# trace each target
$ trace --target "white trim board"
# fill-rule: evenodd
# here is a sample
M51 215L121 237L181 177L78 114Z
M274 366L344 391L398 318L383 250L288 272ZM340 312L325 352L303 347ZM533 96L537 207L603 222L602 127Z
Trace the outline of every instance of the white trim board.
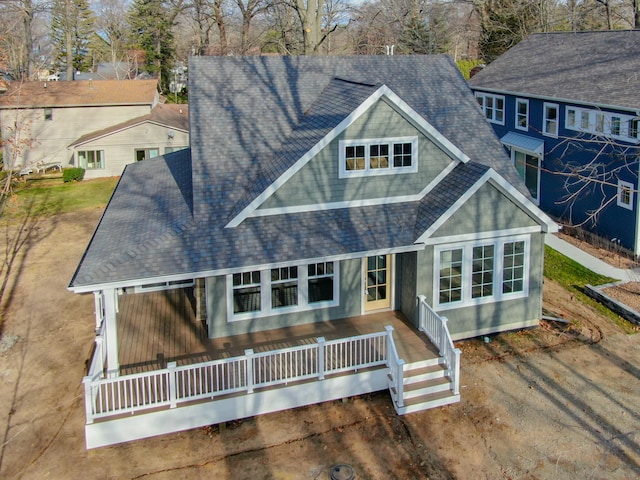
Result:
M312 159L341 133L365 113L379 100L384 97L393 105L394 105L405 115L432 141L453 159L465 163L469 161L469 157L445 137L406 103L386 85L383 85L334 128L313 147L259 195L224 227L227 228L235 228L247 218Z

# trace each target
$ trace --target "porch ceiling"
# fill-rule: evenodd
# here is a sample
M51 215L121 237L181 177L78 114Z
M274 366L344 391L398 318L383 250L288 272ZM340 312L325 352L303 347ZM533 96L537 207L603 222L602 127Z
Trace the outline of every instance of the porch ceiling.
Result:
M317 337L323 337L328 340L384 331L386 325L394 326L394 338L399 355L408 363L438 356L437 350L424 335L411 326L399 311L378 312L368 315L245 334L208 340L206 326L195 318L195 302L190 289L135 294L126 294L120 297L118 320L119 359L122 375L164 368L167 362L174 361L179 365L189 364L242 355L246 349L252 348L256 352L272 350L306 344L315 343Z

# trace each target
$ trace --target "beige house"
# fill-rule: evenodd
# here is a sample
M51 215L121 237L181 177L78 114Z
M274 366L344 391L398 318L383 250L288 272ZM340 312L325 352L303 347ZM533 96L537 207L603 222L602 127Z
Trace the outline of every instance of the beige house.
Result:
M186 124L186 108L182 113L185 118L183 122L171 120L170 124L163 124L162 119L172 118L181 113L168 108L153 112L161 103L156 80L110 80L90 81L14 83L5 95L0 96L0 127L4 142L3 153L5 168L28 171L54 166L80 166L86 169L88 178L103 176L120 175L125 165L141 159L163 154L175 147L188 146L188 135L182 126Z

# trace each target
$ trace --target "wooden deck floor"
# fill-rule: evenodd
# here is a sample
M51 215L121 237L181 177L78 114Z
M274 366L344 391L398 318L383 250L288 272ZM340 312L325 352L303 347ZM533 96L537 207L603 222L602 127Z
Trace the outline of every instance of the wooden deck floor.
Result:
M316 323L210 340L207 336L206 326L195 319L194 300L188 290L171 290L167 291L124 295L120 299L118 321L119 358L122 375L164 368L167 362L175 361L180 365L204 362L220 358L226 358L244 354L245 349L251 348L257 352L313 343L321 336L328 340L384 331L386 325L394 326L394 338L399 355L408 363L424 359L437 357L437 350L425 336L408 323L400 312L390 311L326 322Z

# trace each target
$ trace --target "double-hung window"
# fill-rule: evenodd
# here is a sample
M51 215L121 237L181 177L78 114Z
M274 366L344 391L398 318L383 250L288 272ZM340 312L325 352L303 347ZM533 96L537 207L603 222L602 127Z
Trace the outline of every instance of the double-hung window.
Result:
M504 125L505 96L480 92L476 92L475 96L486 117L490 122Z
M229 321L235 321L335 306L339 304L338 279L338 262L322 262L302 265L285 266L263 270L248 271L227 275L227 308Z
M526 99L522 99L518 98L520 99L516 99L516 109L515 128L521 130L527 131L529 122L529 101Z
M418 137L398 137L396 138L356 140L343 140L339 141L340 156L340 178L356 176L381 175L400 173L408 173L417 171L418 163Z
M633 209L634 190L634 186L632 183L620 180L618 180L617 203L618 206L631 210Z
M454 246L446 245L435 247L435 283L434 302L437 309L442 310L483 303L487 303L522 297L528 295L528 268L529 236L519 236L472 243L462 243Z
M543 126L543 134L555 137L559 136L558 135L558 116L559 110L557 104L544 103L543 107L544 111Z

